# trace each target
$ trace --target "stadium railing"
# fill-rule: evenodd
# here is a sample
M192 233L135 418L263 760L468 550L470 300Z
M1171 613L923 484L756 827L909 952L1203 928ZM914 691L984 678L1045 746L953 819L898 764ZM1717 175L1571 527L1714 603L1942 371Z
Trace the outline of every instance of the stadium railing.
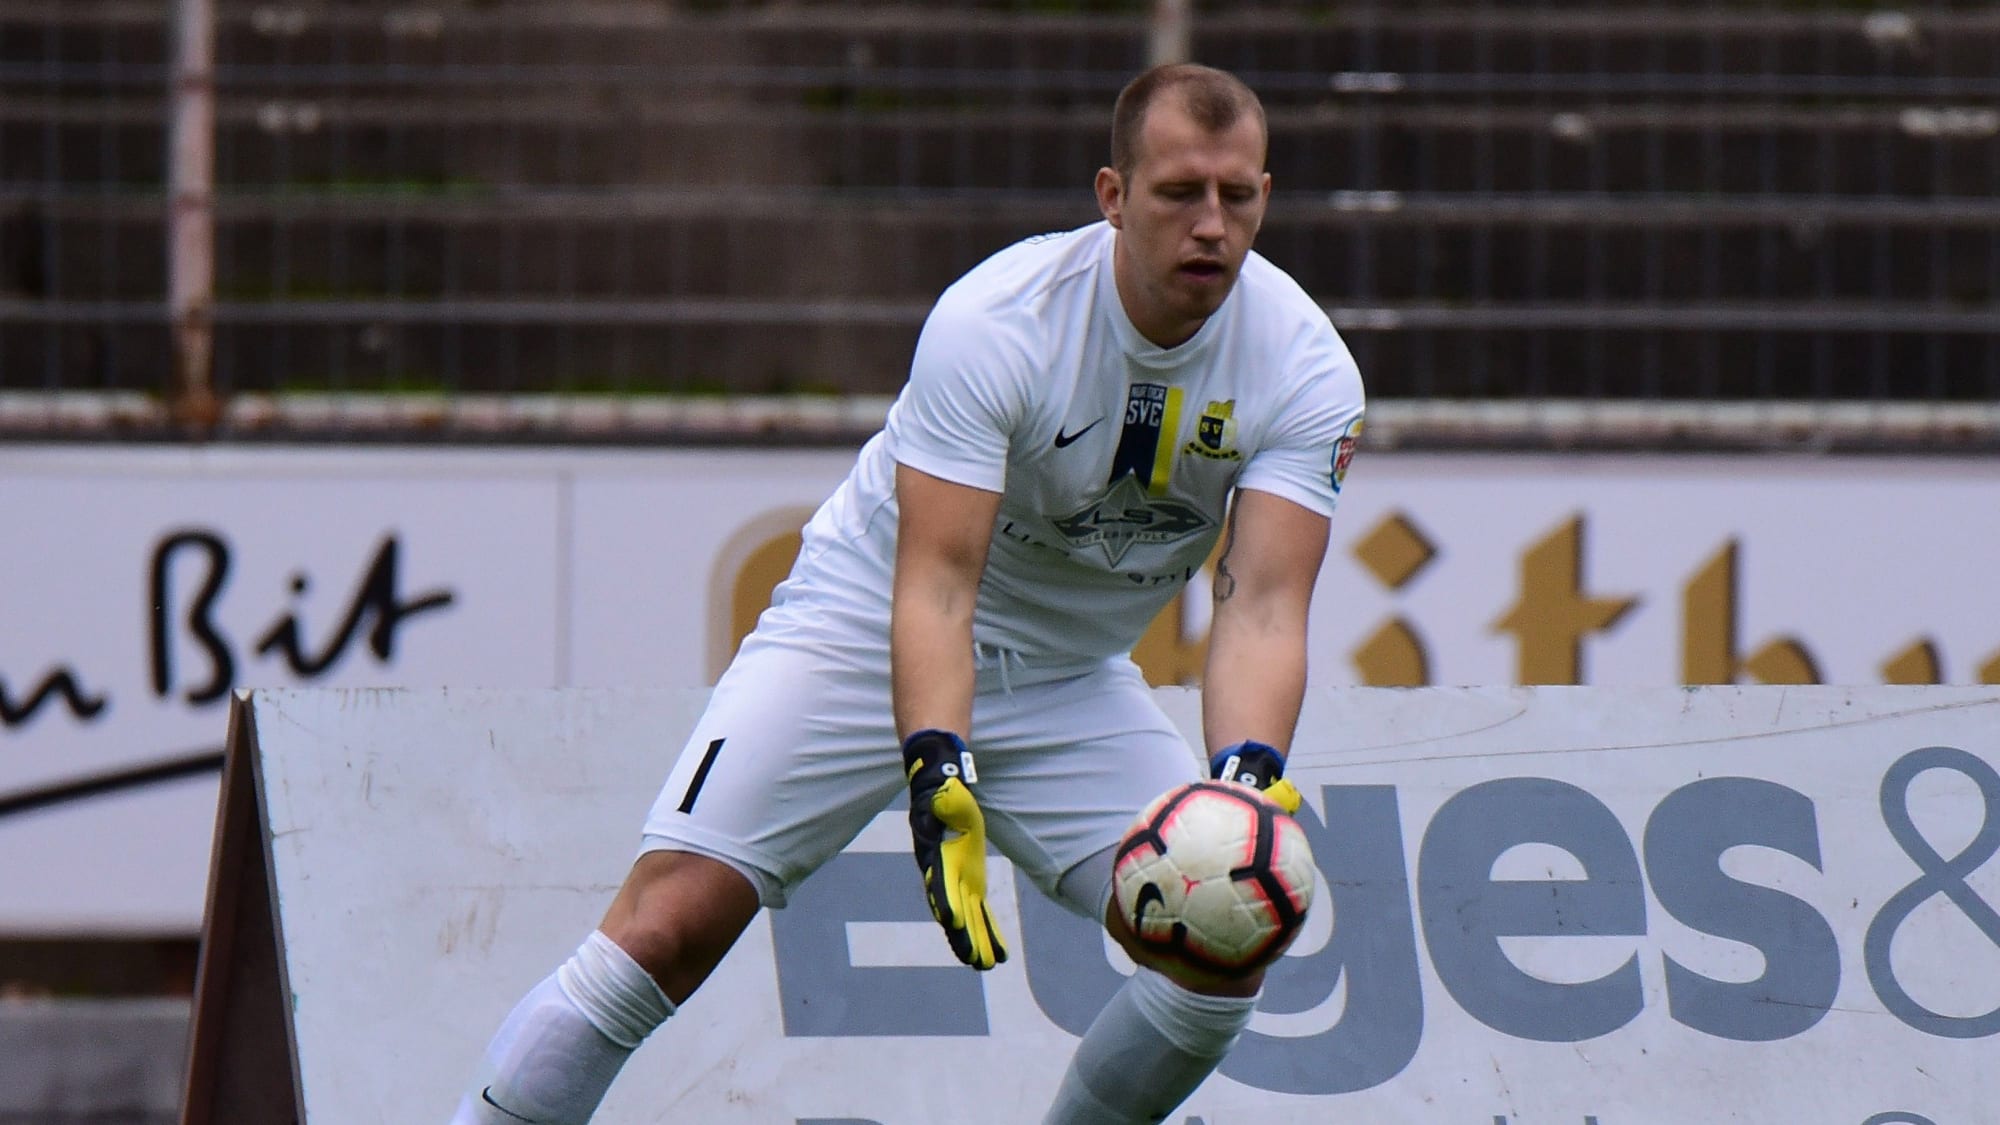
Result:
M1145 60L1158 12L1148 3L456 3L215 1L213 369L220 410L199 435L630 439L852 436L880 417L931 297L963 269L1020 234L1088 222L1109 97ZM1370 378L1372 441L1408 444L1985 448L2000 434L2000 204L2000 13L1938 2L1888 11L1771 2L1193 4L1192 56L1238 70L1266 96L1278 195L1259 246L1322 299ZM175 29L159 4L0 1L0 426L10 434L174 436L164 187Z

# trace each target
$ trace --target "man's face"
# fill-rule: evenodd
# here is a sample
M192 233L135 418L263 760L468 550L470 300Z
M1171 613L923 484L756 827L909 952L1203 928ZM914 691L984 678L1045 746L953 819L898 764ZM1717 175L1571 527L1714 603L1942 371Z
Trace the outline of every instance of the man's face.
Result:
M1118 291L1129 317L1144 336L1163 347L1185 342L1219 308L1233 286L1264 216L1271 180L1264 171L1265 139L1255 114L1246 113L1219 133L1206 131L1186 113L1179 95L1169 91L1148 107L1140 131L1137 162L1128 178L1107 167L1097 173L1096 190L1102 212L1119 233L1115 262Z

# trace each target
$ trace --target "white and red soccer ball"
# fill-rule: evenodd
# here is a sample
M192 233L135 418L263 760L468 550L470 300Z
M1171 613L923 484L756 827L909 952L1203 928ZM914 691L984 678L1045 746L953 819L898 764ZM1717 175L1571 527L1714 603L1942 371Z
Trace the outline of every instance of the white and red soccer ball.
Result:
M1298 934L1315 895L1316 872L1307 837L1298 822L1256 791L1238 784L1209 781L1177 786L1158 797L1139 815L1118 845L1113 874L1113 899L1141 946L1210 975L1241 978L1275 960Z

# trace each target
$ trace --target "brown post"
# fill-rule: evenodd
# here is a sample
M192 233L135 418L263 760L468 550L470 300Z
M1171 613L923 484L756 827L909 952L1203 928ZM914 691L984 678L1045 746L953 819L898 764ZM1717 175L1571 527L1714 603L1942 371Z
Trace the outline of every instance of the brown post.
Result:
M220 405L212 384L214 273L214 0L176 0L177 53L171 94L172 118L169 159L168 267L173 370L169 406L173 420L193 436L207 436L219 421Z
M1191 0L1154 0L1150 22L1148 60L1150 65L1189 61L1191 48Z

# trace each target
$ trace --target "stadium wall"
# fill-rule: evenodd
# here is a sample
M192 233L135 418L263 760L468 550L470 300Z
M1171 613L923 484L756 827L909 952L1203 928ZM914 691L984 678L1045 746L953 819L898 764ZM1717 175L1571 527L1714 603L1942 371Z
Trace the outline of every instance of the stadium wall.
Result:
M689 687L709 684L789 561L804 516L838 482L852 451L747 449L615 450L18 447L0 450L0 705L0 935L191 935L199 925L227 700L232 689L288 687ZM1977 459L1743 456L1556 456L1364 453L1348 480L1310 633L1316 684L2000 683L2000 592L1989 569L2000 550L2000 464ZM1205 583L1200 579L1141 646L1155 683L1187 682L1198 673L1205 629Z

